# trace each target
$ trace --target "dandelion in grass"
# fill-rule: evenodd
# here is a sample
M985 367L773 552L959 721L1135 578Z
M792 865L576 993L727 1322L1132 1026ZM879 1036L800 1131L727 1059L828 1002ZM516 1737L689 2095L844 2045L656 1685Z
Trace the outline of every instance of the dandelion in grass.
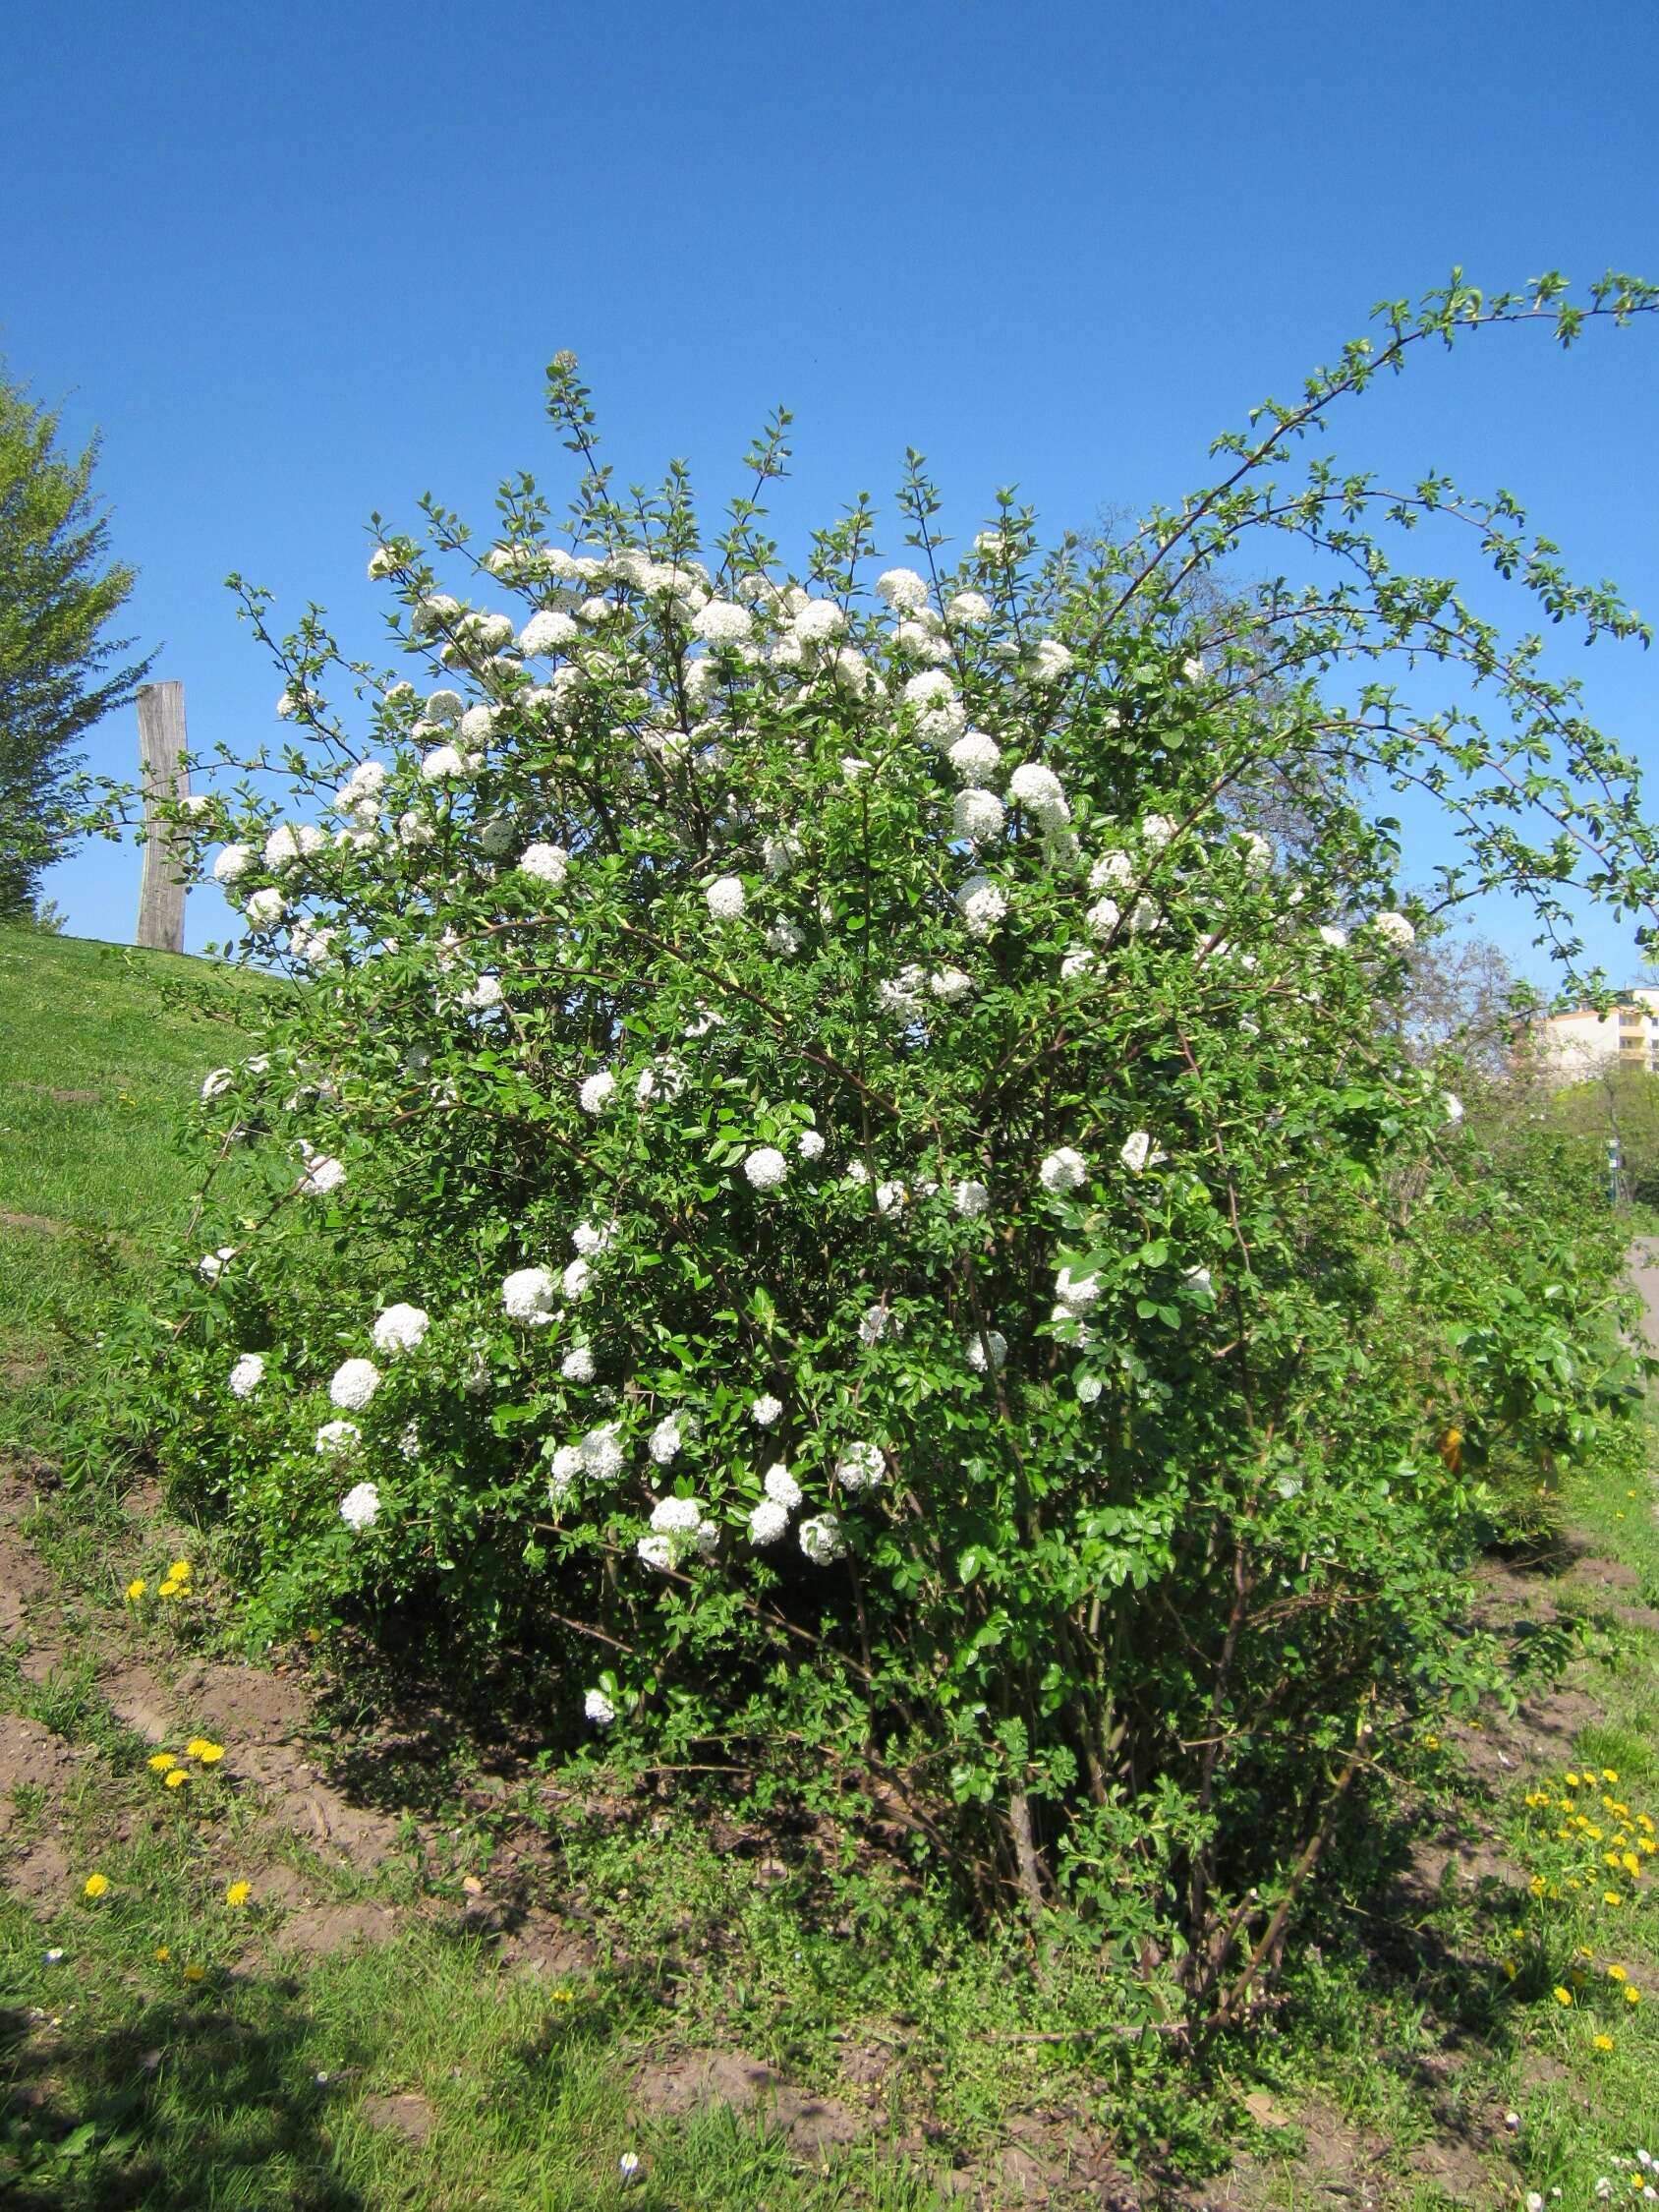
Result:
M227 1885L225 1892L225 1901L227 1905L234 1908L244 1906L252 1895L252 1884L246 1880L236 1880Z
M191 1739L185 1747L187 1756L204 1766L210 1766L223 1760L225 1747L211 1739L199 1736Z
M95 1901L108 1893L111 1888L110 1881L100 1872L92 1872L86 1880L83 1891L84 1896L89 1900Z

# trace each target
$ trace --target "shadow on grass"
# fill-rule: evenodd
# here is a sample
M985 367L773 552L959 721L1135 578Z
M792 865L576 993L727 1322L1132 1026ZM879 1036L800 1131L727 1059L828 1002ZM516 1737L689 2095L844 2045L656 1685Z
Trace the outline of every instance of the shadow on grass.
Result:
M283 2206L290 2212L354 2212L368 2201L338 2177L328 2127L330 2106L350 2089L335 2075L318 2077L315 2029L290 1983L261 1979L203 1984L200 1993L151 2001L123 2025L105 2027L66 2012L60 2025L17 2008L0 2009L0 2201L17 2212L171 2212L216 2204Z

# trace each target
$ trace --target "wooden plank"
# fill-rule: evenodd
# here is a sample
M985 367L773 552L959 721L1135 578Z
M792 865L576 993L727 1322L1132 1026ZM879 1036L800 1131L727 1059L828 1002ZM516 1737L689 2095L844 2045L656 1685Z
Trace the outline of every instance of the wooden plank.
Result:
M140 686L137 694L142 779L144 797L145 844L136 941L139 946L178 953L184 950L186 887L176 838L171 825L156 814L157 799L183 800L189 793L188 770L183 765L187 745L183 682L164 681Z

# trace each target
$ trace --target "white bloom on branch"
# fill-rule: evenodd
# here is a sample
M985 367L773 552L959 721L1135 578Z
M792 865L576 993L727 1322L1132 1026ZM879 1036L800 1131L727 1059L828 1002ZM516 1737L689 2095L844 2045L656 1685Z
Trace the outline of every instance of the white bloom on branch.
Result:
M990 1195L988 1188L983 1182L973 1179L962 1179L953 1186L951 1194L954 1211L963 1218L977 1218L986 1214L989 1208Z
M970 935L982 939L991 937L1006 914L1008 903L1007 893L987 875L977 874L968 879L957 893L955 902Z
M1078 1188L1086 1181L1089 1172L1086 1157L1072 1147L1060 1147L1048 1154L1039 1167L1039 1179L1044 1189L1054 1195L1060 1195Z
M584 1342L573 1345L564 1355L561 1362L561 1375L566 1381L584 1385L594 1380L596 1369L594 1355L590 1346Z
M1149 1166L1164 1162L1169 1155L1156 1146L1150 1133L1137 1130L1127 1137L1120 1149L1119 1158L1132 1174L1140 1175Z
M586 1470L580 1447L573 1444L565 1444L558 1447L551 1456L548 1488L549 1500L557 1507L569 1494L577 1480Z
M449 688L442 688L429 695L423 709L424 720L438 726L447 726L457 721L464 711L465 703L459 692Z
M969 729L949 746L946 757L953 771L962 782L971 784L988 782L1001 766L1001 751L996 740L985 732Z
M826 1513L804 1521L799 1527L798 1542L803 1554L814 1564L823 1565L834 1562L844 1556L847 1548L838 1519L833 1514Z
M1331 949L1344 949L1348 942L1348 934L1346 930L1337 925L1321 925L1318 930L1318 936L1322 944Z
M657 1499L650 1518L650 1526L654 1532L670 1537L694 1537L702 1519L702 1506L696 1498L671 1495Z
M952 805L952 830L955 837L977 844L989 843L1001 836L1006 820L1001 799L991 791L971 786L956 793Z
M585 1433L579 1445L585 1472L595 1480L603 1483L615 1482L625 1470L625 1454L614 1424L604 1424Z
M746 908L746 893L741 879L735 876L726 876L717 879L707 887L705 897L709 911L715 919L723 921L741 918Z
M879 1211L885 1213L901 1210L908 1204L909 1194L906 1185L901 1181L894 1179L879 1183L875 1193Z
M1069 820L1069 805L1058 778L1054 771L1041 763L1027 762L1015 767L1009 782L1009 795L1047 829L1062 825Z
M221 1068L210 1072L200 1085L200 1098L205 1102L214 1100L231 1088L235 1079L234 1071L228 1068Z
M547 1270L534 1266L514 1271L503 1281L501 1292L504 1309L509 1318L534 1325L545 1324L553 1318L554 1291L553 1279Z
M619 1222L613 1217L604 1224L584 1221L571 1233L571 1242L578 1254L591 1259L602 1252L614 1240L619 1230Z
M1090 1309L1100 1298L1101 1286L1097 1275L1074 1277L1068 1267L1062 1267L1057 1272L1056 1297L1068 1312L1079 1314Z
M212 871L215 880L222 884L232 884L250 869L255 857L253 847L245 844L235 843L224 846L214 860Z
M846 617L840 607L832 601L812 598L792 617L791 627L794 635L803 645L823 644L845 629Z
M941 627L932 627L924 620L905 620L897 624L892 633L892 643L902 652L913 659L937 665L948 661L951 651Z
M1149 850L1161 850L1171 844L1176 835L1178 826L1173 818L1155 813L1145 816L1140 826L1141 841Z
M497 711L493 706L479 704L468 709L462 716L459 726L459 735L466 743L477 746L487 742L493 730ZM481 756L476 752L470 756L469 767L481 766Z
M654 1428L648 1441L649 1454L653 1461L659 1466L669 1466L682 1448L684 1439L678 1419L670 1415L663 1418Z
M1067 649L1054 639L1041 639L1033 648L1027 663L1027 675L1032 682L1044 686L1054 683L1065 674L1072 665L1073 657Z
M537 880L555 887L564 881L569 865L569 854L563 847L554 844L538 842L528 845L518 861L519 870Z
M764 1394L751 1402L750 1418L763 1428L772 1426L777 1422L783 1410L781 1401L772 1394Z
M415 1350L421 1345L429 1325L429 1314L413 1304L399 1303L382 1310L373 1323L372 1337L377 1349L390 1352Z
M503 992L501 982L497 976L487 973L480 976L475 983L461 992L459 1003L467 1011L481 1012L493 1010L503 1004Z
M768 949L779 957L795 957L806 947L805 933L793 922L787 919L779 919L766 928L765 939Z
M266 1361L257 1352L241 1355L230 1370L228 1386L232 1394L239 1398L247 1398L257 1390L264 1377Z
M1207 675L1206 664L1201 656L1190 656L1182 661L1180 671L1182 677L1187 683L1195 685L1203 682Z
M216 1283L236 1253L236 1248L227 1246L203 1255L198 1262L197 1272L203 1281L209 1284Z
M1086 948L1071 947L1062 958L1059 972L1061 981L1070 981L1092 970L1097 964L1096 955ZM1101 934L1109 934L1116 923L1116 918L1106 922ZM1107 901L1103 904L1111 905L1113 902Z
M1189 1267L1183 1270L1183 1281L1196 1292L1206 1296L1213 1296L1213 1278L1209 1268L1201 1265Z
M763 1146L750 1153L744 1161L744 1172L754 1190L765 1192L772 1190L783 1184L788 1172L788 1162L785 1154L776 1147Z
M367 1407L380 1386L381 1372L372 1361L354 1357L342 1363L331 1377L328 1392L331 1402L346 1412L362 1411Z
M955 688L948 674L939 669L921 671L907 679L903 688L903 697L910 704L924 710L936 709L956 699Z
M579 1099L581 1109L590 1116L599 1116L608 1108L616 1090L616 1077L608 1071L601 1071L587 1077L580 1086Z
M306 1170L299 1187L302 1195L328 1195L343 1185L347 1178L347 1172L343 1163L334 1156L307 1151Z
M610 1698L601 1688L590 1688L584 1695L584 1716L589 1721L601 1728L609 1727L615 1720L615 1708Z
M878 988L878 999L883 1011L908 1016L920 1011L920 995L925 979L925 972L919 965L911 964L901 969L897 976L883 980Z
M874 1305L866 1310L859 1323L858 1334L861 1342L868 1346L873 1346L887 1334L889 1324L890 1316L887 1309L880 1305Z
M930 978L929 989L935 997L944 1003L953 1003L969 995L974 988L971 976L959 968L947 967L937 972Z
M887 1474L886 1462L881 1448L872 1442L859 1442L848 1446L835 1466L835 1474L844 1488L853 1491L878 1488L885 1483Z
M912 615L928 606L930 596L929 585L919 573L909 568L900 566L884 571L876 580L875 590L890 608Z
M796 1148L802 1158L810 1162L822 1157L826 1147L826 1141L821 1132L814 1128L808 1128L798 1136Z
M1464 1110L1461 1100L1455 1094L1448 1092L1442 1097L1446 1121L1452 1126L1456 1126L1464 1120Z
M777 1541L787 1532L790 1515L783 1505L768 1497L760 1502L751 1510L748 1520L748 1532L751 1543L758 1546L770 1545Z
M1416 930L1407 917L1398 911L1381 911L1373 917L1372 928L1390 945L1401 952L1410 948L1416 941Z
M863 1186L870 1181L870 1171L863 1160L854 1160L847 1168L844 1180L856 1186Z
M1119 926L1122 917L1119 905L1112 898L1102 898L1085 912L1085 926L1092 935L1103 940L1112 936ZM1077 956L1068 955L1066 961L1062 961L1062 978L1066 977L1068 963L1076 961ZM1071 965L1071 973L1079 972L1079 966Z
M396 573L401 565L398 555L391 549L378 545L370 557L367 572L370 580L381 580Z
M773 1464L767 1472L763 1480L763 1486L766 1496L789 1513L799 1508L803 1494L800 1486L782 1461Z
M493 815L478 825L478 836L482 849L492 857L502 854L513 841L515 834L515 825L509 815Z
M1128 853L1119 849L1113 849L1102 854L1092 865L1089 877L1089 889L1098 892L1113 888L1124 888L1132 882L1134 871L1133 861Z
M988 599L976 591L967 590L956 594L947 603L944 609L944 616L947 623L960 627L978 627L993 620L994 611Z
M398 818L398 840L406 850L415 850L431 844L435 840L435 828L415 810L409 810Z
M1005 1365L1007 1353L1007 1339L997 1329L987 1329L981 1334L976 1333L970 1341L967 1356L970 1367L980 1372L986 1372L988 1368L999 1370ZM989 1346L989 1364L987 1357L987 1346Z
M345 1453L353 1450L362 1437L357 1424L340 1417L318 1426L314 1441L314 1452L324 1456Z
M575 1302L586 1294L592 1280L592 1264L586 1257L578 1257L567 1264L560 1277L560 1288L562 1296L567 1302Z
M580 634L579 626L570 613L556 610L541 610L530 617L519 635L520 651L527 656L534 657L558 650L574 642Z
M754 617L750 610L729 601L711 599L696 612L691 625L694 632L714 646L734 644L750 637L754 627Z
M250 922L257 928L272 927L281 920L287 909L287 902L281 892L272 887L265 887L255 892L248 901L245 911Z
M463 780L475 772L481 764L478 754L465 755L454 745L441 745L423 756L420 772L424 781L433 784Z
M1254 832L1245 832L1240 839L1246 865L1252 873L1266 873L1273 867L1275 855L1273 846L1266 839Z
M366 1482L355 1485L342 1499L338 1508L341 1519L355 1532L360 1532L372 1526L378 1516L380 1504L377 1486L373 1483Z
M325 842L322 831L311 824L278 825L266 840L263 849L265 865L275 870L313 856L323 847Z
M762 844L762 861L765 872L770 879L777 879L788 873L794 862L800 857L802 848L798 840L790 836L777 837L768 837Z

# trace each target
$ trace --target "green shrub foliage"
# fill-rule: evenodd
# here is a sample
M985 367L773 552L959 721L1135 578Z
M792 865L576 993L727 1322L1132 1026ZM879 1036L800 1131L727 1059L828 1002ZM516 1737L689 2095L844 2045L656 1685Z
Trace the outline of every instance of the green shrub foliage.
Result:
M1224 478L1116 545L1044 549L1013 496L948 559L932 484L911 455L893 555L866 499L817 536L797 583L764 534L765 490L787 462L781 413L748 457L751 489L706 538L682 468L652 494L613 487L574 361L553 362L547 395L580 476L562 532L529 477L507 485L487 548L431 502L424 542L375 527L401 667L348 661L315 612L279 644L262 594L232 581L283 665L287 742L195 813L196 852L250 922L249 954L292 972L253 1055L205 1080L199 1137L211 1159L267 1162L268 1203L218 1212L212 1174L152 1385L168 1464L224 1521L266 1623L439 1621L458 1664L539 1659L561 1730L609 1729L660 1759L859 1782L890 1826L994 1898L1070 1901L1178 2002L1236 2007L1278 1952L1287 1907L1342 1811L1389 1776L1424 1704L1483 1679L1481 1646L1460 1634L1457 1574L1492 1506L1484 1466L1578 1449L1595 1426L1614 1245L1594 1193L1548 1179L1497 1195L1444 1067L1413 1067L1399 1022L1405 951L1431 907L1397 891L1397 845L1361 785L1441 788L1465 842L1435 902L1519 884L1571 959L1570 883L1636 904L1654 884L1630 770L1538 660L1387 558L1388 534L1446 509L1555 614L1621 636L1639 628L1609 591L1573 585L1507 498L1482 506L1436 478L1403 495L1317 460L1291 487L1276 471L1331 407L1427 339L1481 322L1622 320L1654 300L1622 278L1573 308L1554 282L1491 302L1457 284L1222 442ZM1318 587L1267 583L1198 634L1190 578L1275 528L1322 548ZM1389 669L1424 655L1455 668L1456 705L1407 713Z

